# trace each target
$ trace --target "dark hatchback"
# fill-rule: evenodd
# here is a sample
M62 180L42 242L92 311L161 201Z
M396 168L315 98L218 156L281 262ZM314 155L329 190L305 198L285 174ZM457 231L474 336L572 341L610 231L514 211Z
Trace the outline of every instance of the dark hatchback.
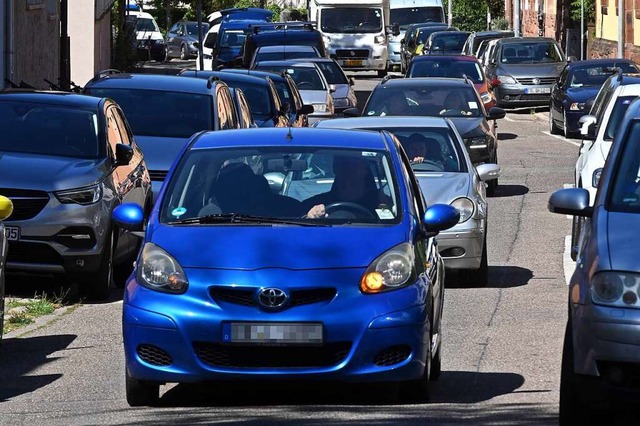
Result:
M585 104L595 98L605 80L619 69L624 73L639 73L640 69L633 61L626 59L619 59L606 58L571 62L566 65L551 90L550 108L549 117L551 134L563 133L565 137L571 137L579 133L579 119L590 112L585 110Z
M453 30L457 30L457 28L451 27L448 24L439 22L424 22L411 25L407 28L404 38L401 41L401 72L405 72L408 68L410 62L413 57L417 55L416 50L419 45L423 45L431 33L438 31Z
M470 32L464 31L438 31L431 34L424 45L422 53L426 55L437 54L461 54L464 45L470 34Z

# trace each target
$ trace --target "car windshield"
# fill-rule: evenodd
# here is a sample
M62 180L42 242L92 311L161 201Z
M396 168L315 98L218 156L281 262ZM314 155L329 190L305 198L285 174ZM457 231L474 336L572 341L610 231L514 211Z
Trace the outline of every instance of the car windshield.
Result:
M284 48L283 51L277 52L264 52L258 51L256 54L255 62L267 61L284 60L303 58L314 58L319 56L314 50L308 51L284 51Z
M433 34L431 43L430 52L433 53L461 53L464 45L469 35L466 33L459 33L450 32L443 34Z
M428 27L419 29L417 37L416 44L424 44L429 37L429 36L435 32L441 31L445 31L447 27L441 26L435 26L433 27Z
M640 122L633 120L631 129L624 140L623 154L620 159L619 164L615 169L612 186L612 193L608 204L608 210L612 211L634 213L640 213L640 144L636 142L640 139Z
M99 158L101 154L100 144L98 118L95 112L81 109L25 102L3 101L0 105L0 152L15 152L88 159Z
M328 84L350 84L346 76L338 64L333 61L320 61L315 63L320 69L326 80Z
M604 140L612 141L615 136L619 126L630 104L633 100L637 98L636 96L621 96L616 99L606 127L604 136Z
M382 85L374 90L364 110L363 116L383 116L390 115L462 117L481 117L483 113L474 88L469 86L448 86L444 84L431 84L417 87L386 87Z
M402 127L392 127L386 126L374 130L384 130L389 131L395 135L403 147L411 164L412 169L417 172L467 172L467 168L460 145L454 143L451 132L446 128L432 128L420 127L416 128Z
M564 57L556 44L551 42L521 42L517 43L509 43L502 46L500 57L500 62L510 64L535 63L552 63L564 61Z
M196 37L198 37L197 26L198 28L197 22L190 22L186 24L187 34ZM206 23L202 23L202 35L206 34L210 26Z
M326 33L374 33L382 31L382 10L379 8L371 8L361 7L355 8L341 7L339 8L329 8L320 10L320 22L321 30Z
M163 223L175 223L192 219L199 223L217 223L230 215L243 215L273 219L295 219L297 223L313 225L342 224L389 224L398 222L400 209L397 182L389 155L383 151L317 147L253 147L241 148L198 149L188 152L178 165L169 184L161 206L160 217ZM306 218L307 214L313 207L323 205L328 216L317 218Z
M596 86L599 87L619 68L625 73L638 73L640 70L634 64L626 63L612 63L590 66L586 66L572 69L569 79L569 86L573 88L580 87Z
M87 93L94 96L111 98L120 105L135 135L146 136L187 138L199 131L213 129L213 109L211 96L189 93L129 88L125 89L113 88L90 88Z
M406 29L410 25L417 22L425 22L429 21L444 22L443 10L442 7L432 6L430 7L418 7L398 8L390 10L390 22L394 24L398 23L401 29Z
M485 80L483 74L478 64L474 61L469 61L445 59L441 60L434 58L433 60L413 61L410 66L408 77L437 77L460 78L466 76L475 83L481 83Z
M254 117L261 119L265 119L273 115L272 104L269 93L269 86L249 83L241 81L232 81L227 83L231 86L239 88L243 91Z
M138 32L154 32L159 31L158 27L153 19L145 18L138 18L135 23L135 31Z
M278 66L262 65L258 64L256 68L257 70L270 71L274 71L278 72L283 71L287 72L293 79L299 90L327 90L319 70L315 67L299 67L287 65Z
M243 46L246 36L244 32L240 30L227 30L222 33L220 40L220 48L239 48Z

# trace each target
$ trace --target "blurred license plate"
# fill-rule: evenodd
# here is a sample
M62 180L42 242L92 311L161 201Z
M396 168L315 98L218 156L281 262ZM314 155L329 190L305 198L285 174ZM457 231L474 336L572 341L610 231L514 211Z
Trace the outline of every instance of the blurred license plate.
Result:
M5 224L5 235L8 241L18 241L20 238L20 228L16 226L6 226Z
M223 324L223 342L228 343L263 344L279 345L282 344L308 344L319 345L323 343L323 325L320 323L247 323L249 322L237 323L232 322Z
M548 87L533 87L531 88L527 88L525 89L525 93L530 94L549 94L550 92L550 88Z
M344 60L344 66L349 67L358 66L362 66L362 60Z

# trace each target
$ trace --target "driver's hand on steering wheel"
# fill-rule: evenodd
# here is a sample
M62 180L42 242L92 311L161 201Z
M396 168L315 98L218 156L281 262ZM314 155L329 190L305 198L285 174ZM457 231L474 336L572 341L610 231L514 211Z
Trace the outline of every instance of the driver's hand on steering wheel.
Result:
M423 163L424 161L424 157L414 157L410 162L410 164L416 164Z
M318 218L323 218L328 217L328 215L325 210L325 206L324 204L320 204L312 207L306 215L307 218L315 219Z

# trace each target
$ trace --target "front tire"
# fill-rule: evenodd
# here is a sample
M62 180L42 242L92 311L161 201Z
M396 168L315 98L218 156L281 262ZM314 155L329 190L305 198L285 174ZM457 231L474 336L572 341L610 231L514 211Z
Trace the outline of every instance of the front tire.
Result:
M131 407L148 406L154 406L158 405L159 399L159 384L139 380L131 377L127 369L125 374L126 396L127 402Z
M487 286L488 282L488 262L487 243L486 228L485 230L485 235L483 245L483 250L481 259L480 266L476 273L476 281L479 286Z
M563 131L564 137L568 139L573 137L573 133L569 131L568 123L567 118L566 111L564 111L563 114Z
M576 261L577 257L579 240L580 238L581 229L583 224L583 219L578 216L573 216L572 226L571 239L570 251L572 260Z
M180 59L183 60L187 60L188 58L188 54L187 49L185 44L181 45L180 54Z
M550 105L549 116L549 130L550 134L555 135L557 135L561 134L561 129L556 125L552 114L553 109Z
M85 280L84 284L88 289L88 294L91 299L100 301L105 300L109 297L110 288L114 287L113 274L113 256L115 244L114 232L110 231L108 234L108 238L105 242L101 256L101 260L97 275L94 279Z
M564 340L561 368L560 395L559 406L559 426L567 426L585 424L589 424L589 408L581 400L575 383L574 356L572 330L570 318L567 323Z
M387 74L387 70L378 70L377 72L377 76L380 78L382 78L386 76Z

